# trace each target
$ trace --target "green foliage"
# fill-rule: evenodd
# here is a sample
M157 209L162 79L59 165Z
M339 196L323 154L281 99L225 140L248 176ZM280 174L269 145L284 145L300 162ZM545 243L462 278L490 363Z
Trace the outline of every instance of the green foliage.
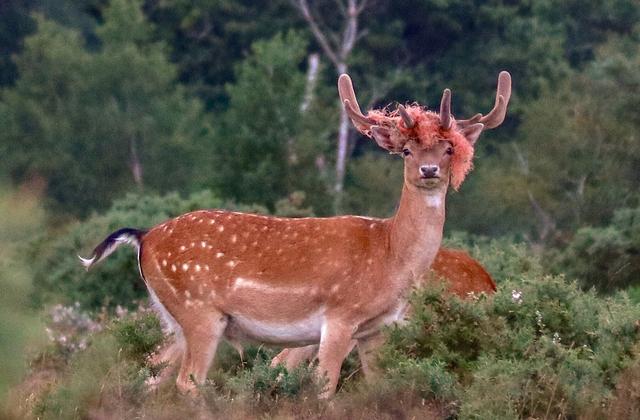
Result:
M631 303L624 294L606 298L598 298L594 292L582 292L576 283L570 283L559 277L534 275L526 272L513 278L511 273L495 273L502 279L498 292L492 297L465 301L443 294L440 288L432 286L419 291L411 298L413 313L406 325L389 329L389 341L381 355L381 364L386 368L391 379L405 380L400 373L407 372L406 366L416 367L423 363L444 368L443 372L455 374L447 386L460 401L459 415L463 418L481 418L574 417L599 412L608 404L618 375L637 358L640 339L637 324L640 314L640 307ZM404 386L411 387L415 380L407 379ZM505 264L507 272L517 264ZM433 377L443 377L436 372Z
M403 180L402 163L394 157L376 153L368 153L351 164L346 182L347 184L344 207L349 212L380 217L388 217L395 211L400 195Z
M96 29L102 47L93 53L87 50L79 33L42 18L37 18L38 30L25 40L25 50L15 59L20 75L14 87L2 91L0 103L0 119L6 128L0 137L0 150L7 159L6 172L17 182L36 176L47 180L47 194L55 209L84 216L93 208L104 206L124 191L132 189L133 182L158 190L183 188L199 175L198 155L210 133L200 103L187 97L182 88L175 83L176 70L166 57L165 46L150 40L152 28L145 20L140 9L141 3L115 0L105 12L104 23Z
M42 396L34 408L34 415L44 419L75 418L86 418L95 410L108 410L111 400L118 398L118 404L110 407L119 418L125 416L125 405L138 405L144 400L144 381L149 375L149 370L144 368L143 361L132 357L139 356L140 344L148 332L146 327L134 327L135 333L124 335L119 326L110 328L94 337L90 346L85 351L77 353L72 357L64 375L57 386ZM121 322L131 325L136 321L125 320ZM148 321L140 321L147 325Z
M313 369L303 364L290 372L283 366L270 367L270 359L259 358L254 360L252 368L240 371L239 375L231 379L227 386L234 392L256 400L256 404L263 404L275 401L279 398L290 398L316 394L320 388L316 382Z
M307 41L299 34L290 31L287 35L280 34L269 40L256 42L252 47L252 54L236 68L236 82L227 86L231 104L222 119L222 123L216 138L214 167L218 169L214 181L224 196L243 202L262 203L272 208L277 200L298 190L305 191L313 200L314 207L327 208L321 203L328 199L325 186L318 171L309 169L313 167L317 155L322 152L323 131L315 129L320 127L317 104L305 112L301 111L306 77L299 67L305 55Z
M127 357L136 360L144 360L154 352L163 341L163 333L159 319L154 313L146 312L114 321L111 332L116 339L119 346Z
M36 304L41 304L49 302L80 303L83 308L97 310L104 306L113 307L117 305L132 306L137 300L147 295L144 286L139 277L136 258L131 248L124 247L99 266L87 273L78 262L77 255L86 255L111 232L126 226L142 228L148 228L169 218L196 209L221 207L223 203L208 190L190 195L184 199L174 193L163 196L131 194L120 200L115 201L112 207L102 215L94 215L85 222L71 225L63 232L43 237L32 245L31 256L33 262L35 291L33 296Z
M570 277L578 279L584 288L595 287L603 293L633 285L637 286L640 279L640 208L618 209L614 214L611 224L604 227L587 227L579 229L567 247L556 255L554 269L565 273Z
M25 370L24 347L41 335L42 326L38 321L37 315L28 309L28 297L33 288L31 267L22 263L20 241L24 235L31 235L41 229L44 221L41 207L37 198L26 191L19 193L0 187L0 249L0 318L0 353L4 355L0 363L0 400L4 397L8 387L18 381ZM0 417L3 411L0 402Z
M539 98L528 103L522 114L522 119L513 142L501 145L485 160L472 178L469 190L464 190L452 203L449 221L455 223L457 228L494 235L515 232L527 235L529 240L542 243L556 243L563 240L573 231L585 225L601 225L610 221L614 211L620 206L631 207L638 205L639 180L636 174L640 155L637 138L639 120L635 111L639 105L637 98L640 87L638 29L627 37L613 37L598 49L595 59L581 71L575 71L556 88L543 90ZM488 203L477 207L478 202Z

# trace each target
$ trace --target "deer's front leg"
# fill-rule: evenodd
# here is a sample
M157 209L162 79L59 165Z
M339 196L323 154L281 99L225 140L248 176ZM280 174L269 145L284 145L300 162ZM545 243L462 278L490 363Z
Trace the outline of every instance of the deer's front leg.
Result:
M336 320L327 320L323 326L318 356L319 360L318 368L317 372L321 381L327 381L319 398L328 398L334 395L339 378L341 365L347 355L352 348L351 344L354 327L344 322Z

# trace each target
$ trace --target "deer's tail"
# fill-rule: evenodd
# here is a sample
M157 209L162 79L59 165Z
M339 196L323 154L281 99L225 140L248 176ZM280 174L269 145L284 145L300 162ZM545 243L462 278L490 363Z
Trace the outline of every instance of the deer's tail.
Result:
M78 257L87 271L94 265L106 258L118 248L122 244L129 244L139 251L142 237L146 234L145 230L130 228L122 228L112 233L95 248L89 259L78 256Z

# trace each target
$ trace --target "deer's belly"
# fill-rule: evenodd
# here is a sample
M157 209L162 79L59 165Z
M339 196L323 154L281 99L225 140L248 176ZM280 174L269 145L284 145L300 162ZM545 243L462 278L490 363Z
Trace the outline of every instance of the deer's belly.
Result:
M319 342L324 318L323 311L317 311L295 321L266 321L255 319L241 315L231 315L225 335L231 339L245 341L256 341L264 343L286 345L305 345Z

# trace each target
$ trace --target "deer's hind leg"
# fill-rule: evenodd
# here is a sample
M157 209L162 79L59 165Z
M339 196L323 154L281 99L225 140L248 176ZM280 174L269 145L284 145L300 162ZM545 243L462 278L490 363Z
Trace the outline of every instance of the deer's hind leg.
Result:
M156 375L148 379L146 383L150 390L155 390L171 376L175 370L178 362L184 353L184 339L181 333L174 340L159 351L147 360L150 365L155 367L162 366L161 371Z
M192 318L196 322L192 322L187 325L182 324L182 328L185 341L185 349L179 373L177 379L176 384L179 390L184 393L196 393L196 386L201 384L205 381L207 373L212 362L219 342L222 337L228 322L227 316L217 311L209 311L205 313L194 313Z

